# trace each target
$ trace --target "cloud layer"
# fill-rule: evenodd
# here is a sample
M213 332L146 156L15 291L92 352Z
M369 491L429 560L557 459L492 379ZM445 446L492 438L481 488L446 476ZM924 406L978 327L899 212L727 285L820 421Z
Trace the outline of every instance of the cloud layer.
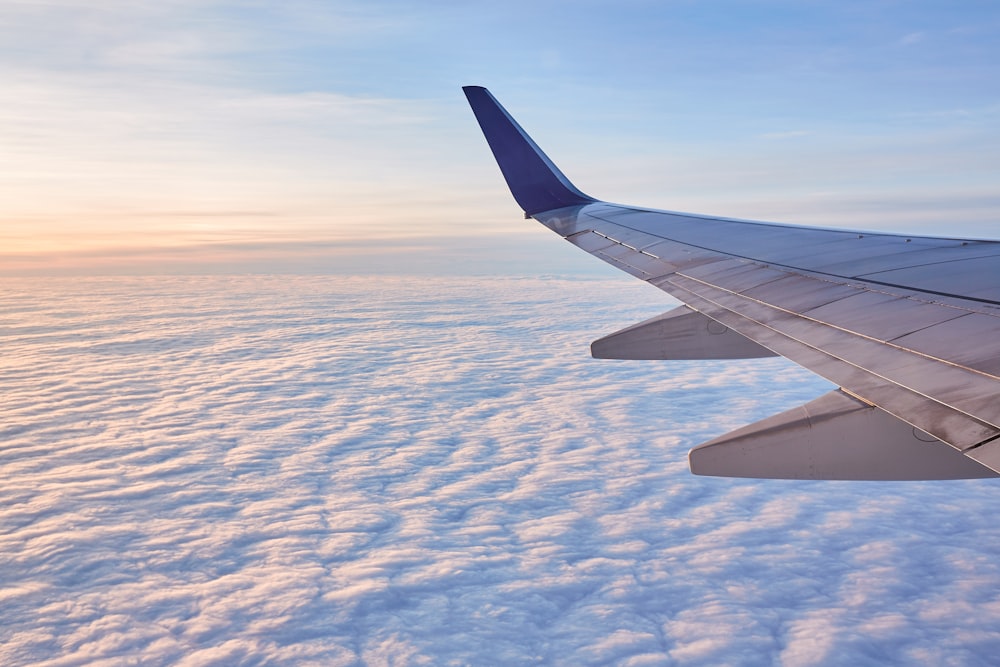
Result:
M0 453L0 662L10 665L116 664L124 658L148 664L680 664L874 665L887 663L988 665L1000 651L998 486L992 480L903 484L762 482L691 477L685 451L705 439L821 394L826 384L782 360L700 363L608 362L588 358L589 340L670 307L658 293L629 281L306 277L216 277L6 281L0 287L2 442Z

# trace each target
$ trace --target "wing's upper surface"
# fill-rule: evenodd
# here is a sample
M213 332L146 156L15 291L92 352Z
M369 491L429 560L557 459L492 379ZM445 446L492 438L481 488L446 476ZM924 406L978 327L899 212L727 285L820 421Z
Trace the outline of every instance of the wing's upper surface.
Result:
M690 461L693 473L739 476L844 479L929 479L997 476L1000 466L1000 242L845 231L753 222L621 206L591 199L575 188L485 89L467 86L466 94L516 200L527 214L586 251L684 301L688 309L636 325L594 344L594 355L627 358L708 358L782 355L837 384L841 389L805 406L733 432L691 451Z

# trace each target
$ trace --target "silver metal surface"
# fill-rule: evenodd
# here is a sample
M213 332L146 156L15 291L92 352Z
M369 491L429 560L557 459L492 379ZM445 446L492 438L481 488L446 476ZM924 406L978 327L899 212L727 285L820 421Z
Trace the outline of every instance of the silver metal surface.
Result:
M645 252L669 259L663 266L666 273L649 281L758 343L788 357L887 410L891 414L936 436L959 450L967 450L1000 433L1000 409L996 383L953 363L948 355L931 355L899 345L901 339L973 313L952 301L947 306L934 302L935 294L924 294L922 298L904 298L919 292L844 278L801 273L687 244L667 240L648 246ZM636 251L620 246L612 250L605 248L594 254L642 278L651 278L650 266L641 272L625 264ZM884 255L885 247L907 248L905 238L876 236L867 248ZM625 235L609 221L614 216L604 211L599 233L609 237ZM946 243L959 248L954 242L931 239L924 246ZM631 214L629 219L648 222L649 215ZM847 240L842 233L836 233L836 244ZM735 225L754 225L725 221L728 229ZM688 228L683 231L690 237L696 233ZM709 299L701 304L694 297ZM891 346L882 342L895 339Z
M675 360L710 359L737 359L771 357L776 354L736 332L685 306L680 306L672 310L621 330L592 342L591 351L593 357L607 359Z
M864 275L865 280L905 286L918 290L933 293L941 293L970 298L1000 302L1000 284L996 284L1000 276L1000 255L987 257L972 257L931 265L914 266Z
M903 298L881 292L861 291L852 296L804 311L806 317L830 324L841 328L883 341L888 341L942 322L966 315L968 311L909 298ZM880 313L878 318L871 317L873 312Z
M869 369L858 366L817 347L784 334L745 315L740 314L693 293L678 288L670 292L700 311L757 342L822 376L908 423L961 450L969 449L993 437L1000 436L999 428L926 396L890 381Z
M941 359L988 374L995 378L1000 378L1000 318L978 313L972 313L912 333L892 341L893 344ZM1000 397L993 395L1000 403Z
M936 463L918 467L936 456L949 456L977 473L980 464L1000 472L1000 242L810 228L622 206L594 200L577 190L492 97L474 88L470 101L515 198L536 220L597 257L665 291L759 347L781 354L839 385L844 390L879 409L844 408L842 396L803 406L809 426L803 430L801 416L775 418L783 433L796 433L807 439L810 455L840 465L858 455L833 459L827 446L843 428L861 435L870 431L888 443L861 452L875 457L881 478L900 479L934 470ZM697 348L705 343L680 313L658 317L595 342L595 354L680 359L676 354L710 356L719 350ZM942 445L927 459L925 450L899 444L914 427L969 456L958 460ZM769 425L742 433L741 447L775 432ZM813 428L814 414L827 408L842 416L822 421L835 426ZM869 479L863 469L840 467L837 475ZM784 453L782 435L770 445ZM708 447L691 460L718 448ZM545 210L537 202L554 203Z
M784 479L901 480L955 479L997 477L997 473L875 407L866 404L840 391L834 391L804 405L737 430L695 448L689 454L689 465L694 474L719 476Z

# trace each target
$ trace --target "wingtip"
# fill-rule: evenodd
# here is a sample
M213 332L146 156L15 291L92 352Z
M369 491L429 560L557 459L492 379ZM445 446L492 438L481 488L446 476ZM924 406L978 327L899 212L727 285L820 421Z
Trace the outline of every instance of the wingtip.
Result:
M470 104L475 104L475 99L484 96L492 97L489 92L485 87L476 85L467 85L462 86L462 90Z
M528 215L573 205L593 204L596 200L580 191L569 181L485 87L470 85L463 86L463 90L515 199Z

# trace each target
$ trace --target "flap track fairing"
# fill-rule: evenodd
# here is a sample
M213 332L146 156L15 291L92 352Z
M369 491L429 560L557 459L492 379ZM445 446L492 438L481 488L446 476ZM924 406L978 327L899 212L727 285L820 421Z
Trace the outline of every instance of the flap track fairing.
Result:
M692 449L688 455L691 472L699 475L777 479L874 480L885 481L988 478L1000 475L939 440L880 409L859 400L840 390L835 390L809 403L742 428Z
M593 342L591 346L592 357L601 359L669 360L743 359L778 356L766 348L697 311L682 305L670 311L621 330Z

